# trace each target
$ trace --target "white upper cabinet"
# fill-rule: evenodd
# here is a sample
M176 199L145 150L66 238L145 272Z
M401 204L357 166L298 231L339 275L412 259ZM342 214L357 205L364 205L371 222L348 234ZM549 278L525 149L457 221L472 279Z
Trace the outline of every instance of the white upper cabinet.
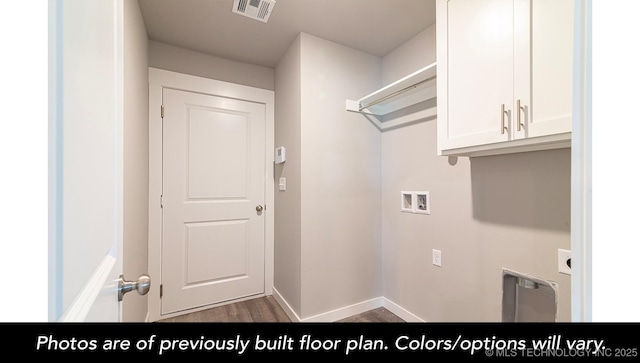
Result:
M438 151L440 155L459 155L476 156L564 147L569 147L571 136L573 25L573 0L437 0L438 122Z
M517 18L522 20L514 26L515 31L514 42L516 49L514 56L515 70L514 97L521 102L521 119L525 126L525 137L534 137L571 132L573 40L573 0L516 0L514 9Z

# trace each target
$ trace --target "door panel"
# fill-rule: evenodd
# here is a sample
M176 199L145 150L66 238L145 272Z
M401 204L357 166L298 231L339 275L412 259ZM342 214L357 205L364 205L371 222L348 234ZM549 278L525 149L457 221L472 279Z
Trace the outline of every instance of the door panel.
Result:
M85 321L121 321L121 314L117 291L117 280L122 271L122 125L122 57L123 5L122 0L97 0L93 1L71 0L50 2L51 49L52 89L55 97L51 122L52 132L51 179L55 192L50 197L56 211L50 218L55 230L50 243L51 265L49 307L50 320L70 322Z
M264 292L264 217L255 208L265 203L265 105L257 103L164 88L163 97L165 112L163 123L163 218L162 271L163 295L160 309L165 314L239 298Z
M185 223L187 253L186 257L187 273L184 285L191 286L209 281L214 281L226 278L246 277L248 273L247 268L247 259L249 247L249 225L246 220L226 221L195 223ZM218 252L224 250L224 255Z
M221 198L247 198L247 180L248 174L246 162L236 162L237 160L246 161L247 157L247 131L248 127L246 114L239 114L227 113L223 110L207 109L199 109L192 106L188 110L188 164L188 200L205 199L213 200ZM213 155L232 155L235 157L210 157ZM225 178L219 176L224 174Z
M533 137L571 132L571 119L573 72L573 0L516 0L516 25L515 43L520 45L515 53L516 77L514 87L515 99L521 99L523 109L521 115L526 126L526 137Z
M448 26L447 53L447 69L448 95L447 100L448 124L447 137L449 145L444 145L445 149L505 141L509 140L509 132L502 133L501 105L505 103L505 110L510 110L513 98L513 0L493 0L473 1L453 0L448 2L447 21ZM505 126L509 126L509 115L505 115Z

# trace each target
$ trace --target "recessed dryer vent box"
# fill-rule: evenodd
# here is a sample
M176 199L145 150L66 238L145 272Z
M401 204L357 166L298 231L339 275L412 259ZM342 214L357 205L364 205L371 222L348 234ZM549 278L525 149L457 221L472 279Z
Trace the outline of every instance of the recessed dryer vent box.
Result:
M525 274L520 273L503 268L502 322L557 322L557 292L558 286L556 282Z

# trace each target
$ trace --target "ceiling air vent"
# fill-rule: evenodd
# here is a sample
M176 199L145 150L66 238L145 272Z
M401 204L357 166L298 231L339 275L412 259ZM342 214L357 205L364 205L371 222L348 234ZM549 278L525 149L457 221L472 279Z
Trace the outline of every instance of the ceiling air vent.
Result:
M271 15L272 10L275 5L276 1L274 0L234 0L233 8L233 12L239 14L246 16L253 19L261 21L266 23Z

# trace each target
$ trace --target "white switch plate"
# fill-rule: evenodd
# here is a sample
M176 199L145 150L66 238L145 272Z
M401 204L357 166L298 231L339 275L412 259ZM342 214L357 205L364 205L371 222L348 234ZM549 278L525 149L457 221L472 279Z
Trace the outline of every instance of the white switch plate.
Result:
M275 163L277 164L284 163L286 160L286 151L285 147L282 146L275 149Z
M285 191L286 189L286 179L285 177L281 177L280 179L279 177L279 190L281 191Z
M571 275L571 269L570 265L571 257L571 252L570 250L558 249L558 272L561 273Z
M440 267L442 266L442 254L440 250L433 249L432 252L432 259L433 265Z

